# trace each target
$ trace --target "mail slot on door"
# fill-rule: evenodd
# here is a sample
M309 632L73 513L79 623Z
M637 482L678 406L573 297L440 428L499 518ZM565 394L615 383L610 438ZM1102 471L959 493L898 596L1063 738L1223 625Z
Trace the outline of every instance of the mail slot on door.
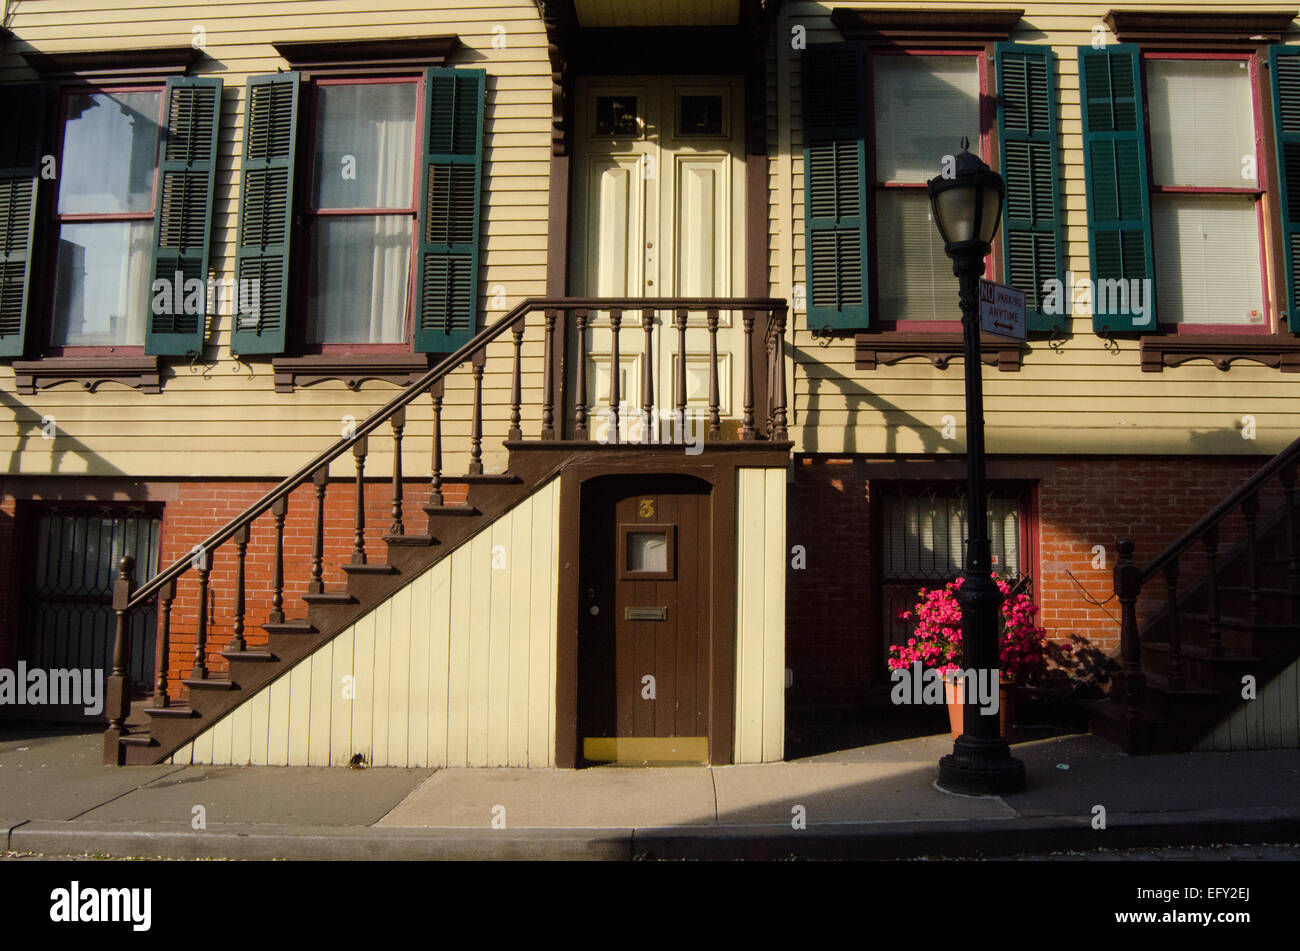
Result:
M625 620L648 620L663 621L667 619L667 608L663 606L653 607L629 607L625 607Z

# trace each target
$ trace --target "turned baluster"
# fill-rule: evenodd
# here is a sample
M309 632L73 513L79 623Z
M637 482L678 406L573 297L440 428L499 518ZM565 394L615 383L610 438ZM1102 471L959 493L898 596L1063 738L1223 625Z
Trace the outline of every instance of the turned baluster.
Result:
M586 332L588 317L588 311L581 307L574 312L578 347L578 357L576 371L576 400L574 420L574 440L585 440L589 439L587 421L587 392L586 383L587 347Z
M555 327L559 312L549 308L545 313L543 385L542 425L541 438L547 440L555 439L553 402L554 394L554 376L553 372Z
M1136 604L1141 584L1140 571L1134 563L1134 542L1130 539L1122 539L1118 544L1118 557L1114 572L1114 588L1121 605L1121 616L1122 694L1130 721L1141 716L1145 691L1145 679L1141 667L1141 651L1140 634L1136 613Z
M285 619L283 608L283 544L284 526L287 513L287 497L280 497L273 502L271 509L274 521L275 535L275 549L271 609L268 619L273 624L283 623Z
M328 479L328 463L321 466L313 472L311 479L315 489L315 519L311 576L308 586L308 593L319 594L324 592L323 574L324 505Z
M741 439L750 440L755 439L754 418L754 395L753 334L755 315L752 311L745 311L742 320L744 331L744 395Z
M706 320L709 337L709 419L708 440L720 440L720 406L719 383L717 368L717 336L719 324L719 311L715 308L709 308L706 313Z
M206 549L198 549L193 557L198 579L198 612L195 650L190 679L207 680L209 673L206 661L206 648L208 629L208 616L210 557Z
M610 310L611 344L610 373L610 393L609 397L610 415L608 442L615 444L620 443L620 423L621 375L619 349L619 336L621 328L622 310L616 308Z
M512 328L513 344L513 358L510 425L508 432L508 439L514 441L522 440L521 421L521 407L522 342L525 329L525 321L521 318Z
M171 613L176 590L175 580L170 580L161 587L159 594L162 610L162 618L156 646L156 675L153 705L158 708L167 708L170 703L168 688Z
M1300 624L1300 552L1296 543L1295 492L1296 463L1289 463L1281 469L1280 478L1284 492L1287 571L1287 589L1291 605L1291 619L1293 624Z
M654 311L646 308L642 313L642 325L644 338L642 362L641 427L641 440L644 444L650 440L649 428L652 424L652 416L654 409L653 356L653 337Z
M784 355L784 336L787 319L786 311L782 309L775 314L776 328L774 338L775 355L774 360L775 394L773 420L772 439L779 441L788 440L787 419L787 397Z
M1167 599L1168 633L1169 664L1168 673L1169 686L1173 689L1183 689L1185 685L1185 675L1181 641L1181 630L1177 591L1179 567L1176 557L1166 564L1164 571Z
M1252 492L1242 500L1242 513L1246 524L1247 579L1249 594L1249 620L1254 625L1262 624L1262 603L1258 580L1257 521L1259 505L1258 493Z
M246 555L249 538L249 528L246 522L238 528L233 537L236 546L237 558L237 570L232 637L229 649L234 652L242 652L246 650L245 631L245 579Z
M366 565L364 546L365 509L364 488L364 466L367 453L367 437L362 436L355 439L353 450L356 471L354 517L354 540L351 563L355 565Z
M483 473L483 466L481 458L482 428L482 389L486 355L486 348L477 350L471 357L471 366L474 389L471 426L471 449L468 473L472 475L479 475Z
M393 430L394 448L391 515L392 521L389 527L388 535L399 536L404 535L403 508L403 479L401 446L406 419L405 407L401 407L393 414L390 421Z
M1217 556L1219 541L1219 529L1217 524L1207 529L1202 539L1206 554L1208 574L1207 579L1207 616L1209 631L1209 649L1211 656L1222 656L1221 624L1217 570Z
M130 555L124 555L119 562L119 575L114 584L112 606L116 616L112 669L107 684L106 711L109 718L109 733L119 737L127 732L125 722L129 713L130 702L128 681L131 653L128 605L135 592L135 558Z
M683 308L676 309L674 322L677 330L678 343L677 347L676 386L676 405L678 438L685 443L687 394L686 351L686 331L689 312Z
M430 506L441 506L445 503L442 488L442 454L441 423L444 388L444 381L440 379L430 387L433 406L432 460Z

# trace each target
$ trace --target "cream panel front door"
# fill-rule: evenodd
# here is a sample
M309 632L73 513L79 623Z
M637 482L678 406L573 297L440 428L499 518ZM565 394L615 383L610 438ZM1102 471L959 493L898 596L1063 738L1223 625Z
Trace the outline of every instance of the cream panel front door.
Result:
M714 77L638 77L580 80L578 88L575 178L575 236L571 260L575 296L724 297L739 295L743 280L743 156L741 144L742 87L739 80ZM624 312L619 345L619 394L627 420L640 405L642 372L652 372L656 406L666 415L677 404L678 335L671 312L656 312L648 359L640 310ZM720 415L726 419L740 416L739 360L743 338L738 314L720 314L718 357ZM707 418L709 395L709 336L703 311L688 316L685 353L688 409ZM608 409L612 350L608 314L596 314L588 335L587 387L589 415ZM639 440L639 424L633 420L625 436Z

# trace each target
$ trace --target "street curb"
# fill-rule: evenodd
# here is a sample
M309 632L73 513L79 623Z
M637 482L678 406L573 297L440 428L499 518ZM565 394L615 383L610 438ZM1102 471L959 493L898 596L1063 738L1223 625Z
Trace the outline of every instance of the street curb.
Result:
M107 856L255 860L481 860L618 861L636 858L679 860L864 859L999 857L1030 853L1202 845L1230 842L1300 841L1300 813L1273 807L1111 815L1104 830L1092 829L1090 816L829 824L799 830L768 826L741 826L620 829L491 829L256 826L218 826L197 832L179 824L168 827L40 820L22 823L8 829L8 850L51 855L102 854Z

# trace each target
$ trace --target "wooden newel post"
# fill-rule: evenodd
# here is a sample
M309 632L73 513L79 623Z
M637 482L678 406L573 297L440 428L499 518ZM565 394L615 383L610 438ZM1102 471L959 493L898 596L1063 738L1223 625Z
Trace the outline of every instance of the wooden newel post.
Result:
M135 558L125 554L119 562L119 575L114 584L112 605L116 616L116 626L112 668L106 689L106 709L110 724L105 735L104 762L118 765L121 761L120 738L127 733L126 722L130 704L128 674L131 659L130 632L128 605L135 592Z
M1123 697L1130 721L1141 716L1145 691L1145 679L1141 669L1141 647L1136 612L1136 603L1140 589L1140 572L1133 559L1134 543L1132 539L1121 539L1118 544L1119 557L1114 570L1114 585L1116 594L1121 603L1121 631L1122 681Z

